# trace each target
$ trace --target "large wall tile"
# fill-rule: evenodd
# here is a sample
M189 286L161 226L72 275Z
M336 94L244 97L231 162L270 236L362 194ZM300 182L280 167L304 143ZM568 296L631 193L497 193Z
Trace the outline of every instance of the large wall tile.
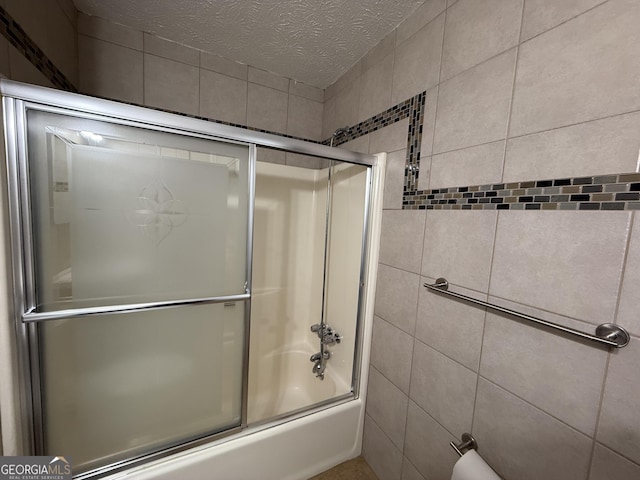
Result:
M428 212L425 230L425 239L421 274L434 278L444 277L453 285L458 285L483 292L487 291L489 284L489 277L497 216L497 211L458 211L434 210Z
M374 316L373 332L371 346L371 364L402 391L408 394L410 382L411 364L413 352L413 338L405 332L379 317Z
M421 146L421 160L431 155L433 148L433 139L435 128L438 87L434 87L426 92L425 104L422 139Z
M442 80L447 79L518 44L520 29L520 20L522 16L523 0L460 0L451 8L447 11L446 32L443 49Z
M404 42L397 47L395 61L393 68L393 80L392 103L396 104L437 85L439 81L442 41L444 33L444 13L436 19L429 23Z
M289 82L289 94L300 96L317 102L324 102L324 95L323 90L317 87L311 86L291 79Z
M379 261L387 265L416 273L420 273L426 211L406 210L388 211L383 211L381 232Z
M389 54L383 59L363 72L361 79L358 120L362 121L375 115L387 109L391 106L391 87L394 58L393 54Z
M337 126L336 128L355 125L358 121L358 114L360 94L360 84L361 78L358 76L354 81L345 86L336 96L336 116L335 121Z
M605 0L526 0L525 5L521 37L523 41L541 33L574 17L597 5L604 3Z
M153 55L144 54L144 89L145 105L163 108L179 112L191 114L199 114L199 69L185 64Z
M370 140L370 136L371 135L367 134L345 143L341 145L337 148L340 148L356 152L365 153L369 153Z
M446 7L446 0L426 0L418 9L397 27L396 41L396 45L400 45L443 12Z
M324 102L323 107L323 114L322 133L321 137L324 139L330 138L337 128L336 119L336 99L337 98L333 97Z
M249 66L248 71L248 81L254 83L285 92L288 92L289 88L289 79L281 76L276 75L270 72Z
M592 445L592 440L502 389L481 378L479 382L473 429L473 434L480 446L480 452L483 457L499 475L508 480L584 480L587 476Z
M144 36L144 52L177 61L198 67L200 66L200 51L190 47L169 40L145 33Z
M249 83L248 88L247 121L248 126L259 128L280 133L285 133L287 124L288 94L265 86Z
M640 113L631 113L511 139L507 143L503 181L509 182L609 174L616 173L635 172L638 166L638 153L640 149Z
M472 422L477 376L474 372L447 357L419 341L415 341L410 390L410 397L431 416L453 434L459 435L470 430Z
M486 321L480 374L490 380L586 434L590 436L594 435L607 357L605 350L561 336L547 329L540 328L495 314L489 314ZM545 315L544 319L582 330L594 330L581 322L567 322ZM515 310L522 311L519 307L509 307Z
M318 102L294 95L290 95L288 105L287 134L311 140L321 140L322 128L322 116L323 104Z
M477 145L503 139L505 138L511 98L516 51L513 49L440 84L433 153L440 153L469 146Z
M83 93L140 104L144 103L143 86L143 52L134 50L79 34L79 59L80 69L79 73L80 81L79 89Z
M133 49L143 51L143 32L122 26L122 25L111 22L95 16L90 16L83 13L79 12L78 17L78 33L84 35Z
M5 0L5 8L11 17L25 30L35 43L47 53L47 39L48 35L47 22L47 11L45 4L42 0Z
M419 340L461 363L472 370L478 371L486 310L482 308L435 293L422 286L423 283L434 283L435 279L424 277L421 279L415 337ZM486 295L459 287L455 287L456 292L481 300L486 301Z
M60 69L74 85L78 86L78 37L76 27L69 18L58 2L45 2L45 10L47 17L47 41L41 47L49 57L56 67Z
M399 121L374 132L370 134L371 138L370 145L370 153L391 152L407 148L408 119L404 119Z
M490 294L520 303L597 324L613 321L614 313L629 226L630 212L535 212L531 211L509 212L500 212L496 237L495 253L491 278Z
M362 72L362 62L358 61L344 74L339 78L338 78L334 84L337 92L341 91L353 82L357 80L360 76Z
M383 200L383 209L401 209L402 207L404 179L405 181L404 173L406 161L406 149L387 154L387 159Z
M640 216L634 213L634 219L625 267L622 288L620 296L619 307L616 322L625 328L631 333L636 335L640 335L640 290L637 285L640 285Z
M403 463L401 480L426 480L405 456Z
M286 152L279 150L269 148L261 147L257 147L257 161L269 163L281 164L285 164Z
M385 433L401 452L402 451L404 442L408 397L384 376L374 368L371 368L369 374L368 391L367 395L366 410L368 414Z
M0 73L7 78L11 78L10 69L10 53L9 53L11 45L5 37L1 36L0 39Z
M11 79L22 82L53 88L54 87L50 80L46 77L13 46L9 46L9 64L11 75Z
M637 480L640 476L640 465L635 464L599 444L596 444L589 480Z
M637 87L640 74L640 48L637 26L640 21L640 3L635 0L611 0L584 14L523 44L520 48L511 120L511 136L521 135L640 109L640 91Z
M58 3L69 19L73 24L77 24L77 18L79 13L74 4L72 0L59 0Z
M200 52L200 67L209 70L229 76L237 78L241 80L247 80L248 76L248 66L228 59L223 57L205 52Z
M245 125L247 120L247 82L239 79L204 69L200 69L200 115L210 118Z
M419 283L420 279L418 275L381 264L379 264L376 294L375 299L375 313L379 316L410 334L413 335L415 327L418 292Z
M324 159L318 157L306 155L292 153L290 152L286 152L286 156L285 165L303 168L315 169L328 168L323 165Z
M394 30L382 39L378 44L371 48L361 60L361 69L363 74L368 70L377 66L382 63L390 55L394 53L396 41L396 30Z
M407 420L407 431L405 441L404 454L424 477L429 480L450 480L454 464L459 458L449 445L451 441L458 443L459 439L452 435L413 402L409 401Z
M436 188L497 183L501 182L505 147L505 140L432 156L429 188Z
M634 461L640 464L640 414L640 379L638 375L638 365L640 365L640 339L634 337L626 348L613 352L609 365L597 438L602 443Z
M369 416L365 415L363 442L363 456L378 478L382 480L400 480L403 459L402 454L391 441Z
M421 155L420 164L417 187L418 190L425 190L429 189L432 156L427 156Z

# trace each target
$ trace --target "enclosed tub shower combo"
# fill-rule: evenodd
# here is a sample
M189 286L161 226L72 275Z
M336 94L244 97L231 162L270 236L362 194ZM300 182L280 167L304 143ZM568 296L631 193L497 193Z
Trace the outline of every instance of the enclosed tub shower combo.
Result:
M9 299L0 336L4 347L15 353L12 364L1 372L3 385L13 386L1 399L3 446L14 454L57 455L72 458L75 477L303 479L360 453L383 176L385 155L369 156L298 140L144 108L2 80L6 153L6 289Z

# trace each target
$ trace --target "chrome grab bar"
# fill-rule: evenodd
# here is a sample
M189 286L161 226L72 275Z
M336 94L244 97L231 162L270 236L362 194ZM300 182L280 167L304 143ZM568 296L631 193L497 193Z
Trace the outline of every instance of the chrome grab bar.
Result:
M594 335L525 314L503 307L479 300L454 292L448 291L449 282L444 278L438 278L434 284L425 283L424 286L430 290L438 293L450 296L496 311L516 317L520 319L535 323L597 343L605 345L609 347L621 348L627 345L630 340L630 335L623 327L609 323L602 324L597 327Z

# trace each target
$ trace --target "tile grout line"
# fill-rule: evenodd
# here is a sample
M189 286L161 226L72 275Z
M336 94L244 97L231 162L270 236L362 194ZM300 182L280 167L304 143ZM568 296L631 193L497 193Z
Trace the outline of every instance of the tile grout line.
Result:
M478 359L475 394L472 413L471 429L473 434L474 425L476 418L476 410L478 401L481 365L484 350L485 336L487 327L488 315L488 308L483 308L484 312L483 319L483 325L480 346L480 351ZM499 222L500 218L500 212L497 211L493 233L492 251L489 266L487 289L485 296L485 300L488 302L491 289L491 285L498 233Z
M591 439L591 435L588 434L571 425L557 416L552 414L519 395L511 391L485 376L479 374L479 378L489 383L495 387L503 391L524 403L528 406L559 423L564 427L572 430L572 431L589 439Z
M382 376L388 381L404 395L408 398L409 398L409 393L408 391L406 392L398 385L384 373L379 369L381 368L377 366L370 360L369 366L372 367ZM383 319L381 319L387 323L390 323ZM392 324L389 325L393 326Z
M369 365L381 376L393 386L398 389L399 392L406 398L408 403L409 395L403 391L389 379L376 367L372 364ZM403 435L402 446L403 444L402 448L398 447L392 439L392 442L402 454L404 450L404 446L405 439ZM386 435L386 431L376 422L381 429ZM369 413L369 416L374 420L373 416ZM406 430L406 419L405 421L405 432ZM368 402L368 392L367 393L367 404ZM370 383L368 380L368 386ZM366 411L366 404L365 409Z
M542 31L531 37L520 41L521 44L528 42L562 26L583 15L588 13L605 4L609 2L609 0L604 0L599 3L578 14L571 17L565 20L558 24L546 29L546 30Z
M590 477L595 458L595 452L597 444L597 440L604 401L605 392L608 375L609 367L611 360L611 351L608 351L603 371L598 404L596 411L596 415L593 435L591 439L592 443L589 455L587 479Z
M404 456L403 453L391 439L379 424L379 423L375 421L371 415L365 412L365 416L369 418L382 433L392 446L394 448L402 455L400 456ZM364 455L364 434L363 437L363 445L362 452ZM363 425L364 427L364 423L363 421Z
M603 409L607 383L609 374L609 368L613 352L609 349L604 367L599 400L596 414L596 418L589 461L589 477L593 468L595 459L595 452L598 441L597 441ZM635 212L632 212L629 219L629 227L625 244L625 253L623 257L620 278L617 293L617 299L614 311L613 323L618 324L618 317L620 304L626 271L627 262L634 228L635 218ZM618 452L612 449L616 454Z
M433 117L433 132L431 132L430 156L429 167L429 178L427 184L429 188L431 187L433 160L435 139L436 137L437 117L440 93L440 88L442 81L442 72L444 60L444 48L447 29L447 15L450 7L448 5L444 11L444 22L440 55L440 62L438 76L438 84L432 88L436 88L436 96Z
M512 83L507 120L504 143L503 154L501 169L501 179L504 183L504 176L506 161L508 141L510 133L514 102L516 82L519 62L520 50L520 41L522 33L524 19L525 5L526 0L523 0L518 35L518 44L516 45L514 66L513 69Z

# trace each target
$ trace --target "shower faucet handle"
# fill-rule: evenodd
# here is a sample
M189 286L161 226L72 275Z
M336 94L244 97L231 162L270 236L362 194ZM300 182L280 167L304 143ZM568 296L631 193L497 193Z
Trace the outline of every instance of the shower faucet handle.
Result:
M320 332L322 328L322 325L320 324L315 324L311 326L310 329L311 332L316 333Z
M334 331L331 327L327 327L324 334L321 338L321 342L325 345L338 344L342 341L342 337L339 333Z

